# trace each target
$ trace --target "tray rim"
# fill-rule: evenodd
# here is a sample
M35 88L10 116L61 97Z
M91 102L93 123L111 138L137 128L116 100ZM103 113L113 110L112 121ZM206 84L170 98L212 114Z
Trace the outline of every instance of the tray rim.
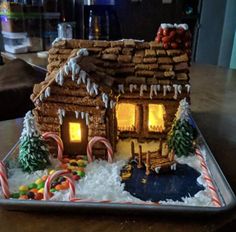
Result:
M224 186L231 197L230 203L224 205L220 207L200 206L180 205L153 205L149 204L125 203L121 203L111 202L107 203L91 202L80 202L58 201L31 201L27 200L7 199L0 199L0 207L9 210L29 211L32 210L54 210L58 208L63 208L63 210L99 210L131 212L139 213L143 212L154 213L174 213L205 214L218 214L227 212L236 207L236 197L228 182L215 158L212 153L208 145L199 128L193 118L191 117L198 132L198 145L200 150L202 150L201 146L203 146L207 152L208 158L209 158L219 174ZM3 159L3 162L7 160L15 150L19 144L19 139L17 142L11 149ZM219 188L219 187L212 175L212 178L216 187ZM218 193L221 200L224 200L219 191Z

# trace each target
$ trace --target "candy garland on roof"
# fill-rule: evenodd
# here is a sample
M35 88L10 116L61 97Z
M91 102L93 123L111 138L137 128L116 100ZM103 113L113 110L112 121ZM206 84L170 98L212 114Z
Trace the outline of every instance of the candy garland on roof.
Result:
M19 155L18 160L20 165L23 170L30 173L31 172L44 169L48 166L50 165L48 148L46 146L39 133L35 122L34 117L31 112L32 111L30 111L26 113L24 120L23 126L23 130L20 138Z
M174 49L182 48L183 49L190 49L191 47L191 37L192 37L187 24L174 24L162 23L159 28L155 39L158 43L162 42L165 49L171 48Z
M184 99L180 101L180 102L178 110L176 114L176 117L174 121L171 129L167 137L167 142L169 149L170 150L174 150L175 153L178 157L191 155L194 151L194 141L196 137L196 128L194 128L191 122L189 105L185 98Z

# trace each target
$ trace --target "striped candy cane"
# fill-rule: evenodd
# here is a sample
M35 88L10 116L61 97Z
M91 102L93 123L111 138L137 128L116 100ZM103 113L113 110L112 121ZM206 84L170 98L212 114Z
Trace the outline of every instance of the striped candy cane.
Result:
M3 194L6 199L8 199L10 196L9 186L7 176L5 164L1 161L0 162L0 182L2 189Z
M63 155L64 147L63 142L59 136L55 133L51 132L47 132L45 133L41 136L45 139L51 138L56 141L58 149L58 157L57 155L58 160L62 160L63 159Z
M221 207L221 202L217 193L217 191L214 185L212 178L210 176L209 171L206 164L205 160L200 150L198 149L195 150L196 155L200 161L202 169L203 177L207 184L208 189L210 190L211 196L213 202L216 207Z
M89 163L93 162L93 158L92 149L93 145L97 142L101 142L102 143L106 146L108 154L108 162L111 163L112 163L113 159L113 151L112 147L110 143L106 138L98 136L96 136L92 138L89 142L87 146L87 151L88 161Z
M44 200L49 200L50 198L50 190L52 182L52 181L60 176L62 176L66 178L69 183L69 188L70 192L69 199L70 200L75 198L75 186L74 181L72 177L70 172L65 170L59 170L55 172L48 177L45 183L44 190Z

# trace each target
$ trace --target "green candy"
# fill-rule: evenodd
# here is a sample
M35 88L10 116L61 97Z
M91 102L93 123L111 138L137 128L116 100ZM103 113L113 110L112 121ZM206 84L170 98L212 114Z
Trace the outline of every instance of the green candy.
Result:
M84 177L85 176L85 172L81 171L77 171L77 173L80 177Z
M45 182L41 182L41 183L37 185L37 189L40 190L38 189L44 188Z
M51 191L49 192L53 192L51 193L58 191L54 188L53 188L49 190Z
M29 190L30 189L34 189L37 188L37 184L36 183L32 183L28 185Z
M21 196L22 195L27 195L28 191L19 191L19 195Z
M10 196L10 198L18 199L20 196L20 194L18 193L12 193Z

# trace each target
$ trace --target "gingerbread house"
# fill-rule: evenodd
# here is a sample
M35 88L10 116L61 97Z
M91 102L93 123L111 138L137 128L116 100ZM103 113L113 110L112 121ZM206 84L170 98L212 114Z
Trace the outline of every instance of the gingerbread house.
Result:
M35 85L31 98L35 105L34 114L41 132L52 131L61 136L65 146L65 153L71 155L85 155L88 141L95 136L104 136L109 140L114 150L119 139L134 138L141 143L145 141L156 139L165 139L171 127L180 100L184 98L189 99L190 86L189 81L189 56L184 49L163 48L162 44L154 41L146 42L129 39L118 41L58 40L49 52L49 61L47 77L42 83ZM94 155L103 155L105 151L103 145L98 143L94 148Z

